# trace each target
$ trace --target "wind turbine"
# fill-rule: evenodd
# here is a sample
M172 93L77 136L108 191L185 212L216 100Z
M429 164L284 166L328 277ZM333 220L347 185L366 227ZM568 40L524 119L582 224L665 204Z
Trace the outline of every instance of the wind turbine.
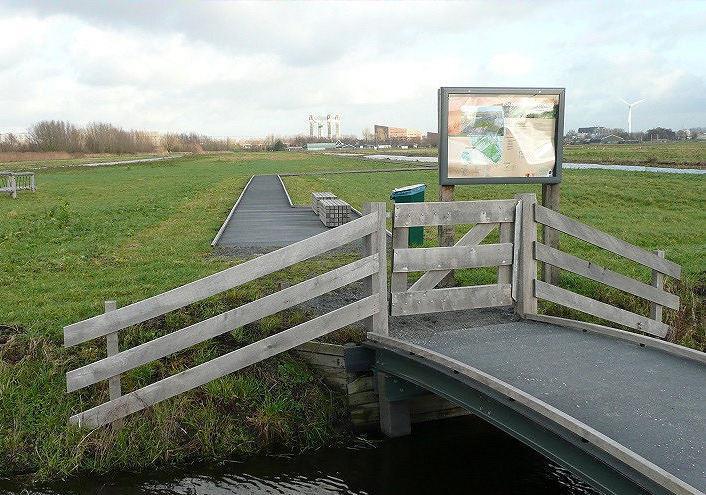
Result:
M621 101L627 105L628 107L628 133L630 137L632 134L632 111L633 107L645 101L645 99L643 99L630 103L621 98Z

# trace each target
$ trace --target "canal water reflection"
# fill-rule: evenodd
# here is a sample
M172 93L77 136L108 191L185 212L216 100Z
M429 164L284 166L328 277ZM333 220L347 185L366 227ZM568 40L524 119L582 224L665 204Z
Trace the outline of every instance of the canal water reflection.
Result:
M203 495L248 494L406 494L591 494L596 493L567 472L520 443L478 419L469 417L416 425L411 436L383 441L360 439L353 446L323 450L290 457L257 457L244 462L231 462L212 467L194 466L184 470L166 470L100 480L91 476L78 480L29 489L14 485L0 483L0 493L57 495L112 494L166 494Z

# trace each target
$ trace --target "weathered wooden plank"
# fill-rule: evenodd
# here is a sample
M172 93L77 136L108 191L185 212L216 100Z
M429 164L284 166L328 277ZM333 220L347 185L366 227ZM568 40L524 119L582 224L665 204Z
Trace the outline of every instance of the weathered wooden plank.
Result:
M408 227L434 225L449 225L509 222L513 221L516 200L484 200L479 201L431 202L397 204L394 211L394 226L399 227Z
M513 241L513 224L509 222L504 222L499 224L500 243L509 243L511 247L510 254L510 261L507 265L499 266L498 269L498 283L511 283L511 266L513 257L512 253Z
M418 248L398 249L394 251L394 272L410 272L434 270L449 270L459 268L489 267L503 265L510 265L512 261L512 243L503 243L501 244L487 244L472 246L437 247L427 248Z
M658 271L653 269L652 274L651 287L659 291L663 291L664 283L664 275ZM658 304L660 301L655 301L650 306L650 318L662 322L662 305ZM658 250L654 252L659 258L664 258L666 253L662 250ZM679 300L677 296L677 301L676 308L672 306L671 309L678 309L679 304ZM671 306L667 305L665 306L669 307Z
M431 270L422 275L418 280L413 283L409 290L415 291L420 290L427 290L435 288L452 270ZM476 245L483 241L491 231L495 228L496 224L477 224L464 235L455 245L457 246Z
M174 289L129 305L112 312L96 316L64 327L64 346L72 346L142 322L237 286L243 284L344 245L371 233L378 228L378 220L376 215L370 214L354 220L341 226L303 240Z
M517 302L516 307L519 314L523 316L537 313L537 300L534 294L533 284L537 277L537 266L533 251L534 245L537 238L537 227L534 218L534 210L536 206L536 195L531 194L520 194L517 196L521 202L522 229L520 235L520 245L519 260L520 276Z
M295 350L296 354L310 364L319 367L336 368L345 371L344 364L344 360L343 356L338 356L327 354L321 354L319 353L302 351L297 348Z
M681 267L677 264L662 258L650 252L621 240L617 238L544 207L537 205L535 212L536 221L572 236L622 256L675 278L680 279Z
M675 310L679 309L679 297L621 274L615 272L596 264L582 259L537 242L535 246L535 256L537 260L586 277L590 279L613 287L650 301L653 301Z
M377 256L370 256L318 276L205 320L92 363L67 373L67 390L70 392L166 356L270 315L359 280L377 271Z
M378 396L376 392L372 391L365 391L352 394L348 395L348 402L349 406L358 406L366 404L377 404Z
M381 311L373 315L370 320L370 330L380 334L388 334L388 305L387 266L387 247L386 224L386 204L383 202L371 203L365 205L365 210L377 215L378 222L376 231L370 235L371 243L371 254L377 255L378 265L378 271L370 277L371 288L371 292L378 296Z
M369 391L374 390L374 381L372 373L367 373L351 380L349 380L347 387L349 394L352 394L364 391Z
M107 355L109 357L119 353L119 334L116 332L106 335ZM119 374L108 378L109 392L109 396L111 400L121 396L121 379ZM103 302L104 304L105 312L115 311L117 308L117 302L113 300Z
M535 280L535 293L536 297L543 299L616 323L657 336L663 337L667 334L669 327L665 324L634 313L630 312L556 286L551 285L539 280Z
M515 208L515 219L513 227L513 258L511 280L512 288L511 293L513 301L517 302L517 294L520 281L519 277L520 275L520 259L519 255L521 242L522 220L522 202L519 200Z
M560 196L561 182L554 184L542 184L542 206L558 212L560 207ZM550 227L541 225L542 243L555 249L559 249L560 233ZM553 266L547 265L543 263L541 267L541 279L546 282L555 285L559 285L559 269Z
M408 291L408 276L406 272L396 272L394 264L394 251L401 249L408 248L409 244L409 228L399 228L393 225L393 233L392 244L393 256L391 280L391 293Z
M529 315L528 319L551 324L567 327L574 328L610 336L635 343L641 346L655 348L671 354L689 359L706 364L706 353L676 344L650 336L593 323L570 319L547 315Z
M81 426L94 427L104 425L167 399L183 393L194 388L290 349L372 315L379 310L379 299L375 296L370 296L261 340L127 394L118 399L107 402L71 417L70 421Z
M422 291L412 291L396 293L392 293L392 315L396 316L480 308L506 306L512 305L511 290L510 284L492 284L475 286L445 288Z
M296 348L297 351L301 351L313 353L333 355L334 356L344 356L344 348L342 345L319 342L314 341L312 342L307 342Z

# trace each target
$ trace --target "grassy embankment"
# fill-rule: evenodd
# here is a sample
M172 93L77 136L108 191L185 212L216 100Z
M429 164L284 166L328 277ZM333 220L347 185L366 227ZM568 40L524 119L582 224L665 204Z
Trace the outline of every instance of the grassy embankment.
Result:
M62 348L62 326L102 312L102 300L117 299L120 306L148 297L237 263L212 256L209 243L251 174L377 168L382 164L354 159L297 153L246 153L217 156L195 156L150 164L82 169L78 168L39 171L37 194L21 193L18 200L0 197L0 476L24 473L35 479L62 477L83 470L98 471L135 469L199 459L237 457L264 450L296 451L329 443L341 433L342 405L305 365L290 355L280 356L129 417L121 431L104 428L91 433L66 425L67 416L103 401L108 393L103 385L66 395L64 372L105 355L103 339L71 349ZM693 321L704 314L691 314L696 296L688 289L703 279L706 239L706 181L698 177L658 176L596 171L576 171L565 174L561 211L647 249L665 248L669 258L683 265L688 286L676 285L688 310L667 316L685 330L678 336L680 342L704 349L704 330ZM131 346L267 294L283 279L295 282L351 260L349 254L305 263L122 333L121 348ZM333 190L358 208L367 200L387 200L392 187L424 181L429 187L427 198L436 198L435 172L413 171L392 173L294 177L285 179L295 202L307 204L312 190ZM128 391L207 360L308 317L297 309L279 314L124 375L123 390ZM526 188L518 186L458 188L458 199L506 197ZM561 281L579 290L630 305L615 293L570 277ZM647 272L628 268L609 257L594 256L597 260L647 280ZM491 279L492 273L488 271L459 273L464 284ZM590 251L578 249L573 253L588 256ZM428 228L427 237L433 243L434 232Z
M698 168L706 168L706 141L699 141L691 140L685 141L661 143L621 144L609 145L603 144L569 145L564 146L564 162L587 163L621 164L650 166L660 166ZM392 148L393 149L370 150L352 149L336 150L349 153L374 154L392 154L408 156L437 156L437 148L404 149Z
M103 338L70 350L62 347L62 326L102 312L102 301L116 298L120 307L230 266L238 261L213 257L209 243L252 173L372 167L357 160L284 153L270 155L242 153L219 156L187 157L158 163L94 168L57 169L37 172L37 193L20 193L16 201L0 195L0 476L26 472L39 478L66 476L78 470L134 469L197 458L221 458L270 449L295 451L328 443L335 437L341 406L300 361L288 356L273 359L128 419L124 430L101 429L91 434L65 425L69 415L106 400L104 386L89 387L80 393L65 394L65 372L105 355ZM299 281L348 261L345 255L296 266L289 270L226 293L121 334L123 349L274 291L277 280ZM129 391L301 321L306 315L297 310L278 314L164 360L137 369L123 376L123 389Z

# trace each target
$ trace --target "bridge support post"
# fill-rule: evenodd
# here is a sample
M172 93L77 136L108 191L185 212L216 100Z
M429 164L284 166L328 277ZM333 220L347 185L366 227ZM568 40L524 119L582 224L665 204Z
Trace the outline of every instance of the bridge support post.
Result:
M405 399L399 400L391 400L391 396L389 388L391 385L390 377L384 372L376 372L376 382L378 394L380 423L380 428L383 434L389 437L397 437L407 435L411 433L411 422L409 401Z

